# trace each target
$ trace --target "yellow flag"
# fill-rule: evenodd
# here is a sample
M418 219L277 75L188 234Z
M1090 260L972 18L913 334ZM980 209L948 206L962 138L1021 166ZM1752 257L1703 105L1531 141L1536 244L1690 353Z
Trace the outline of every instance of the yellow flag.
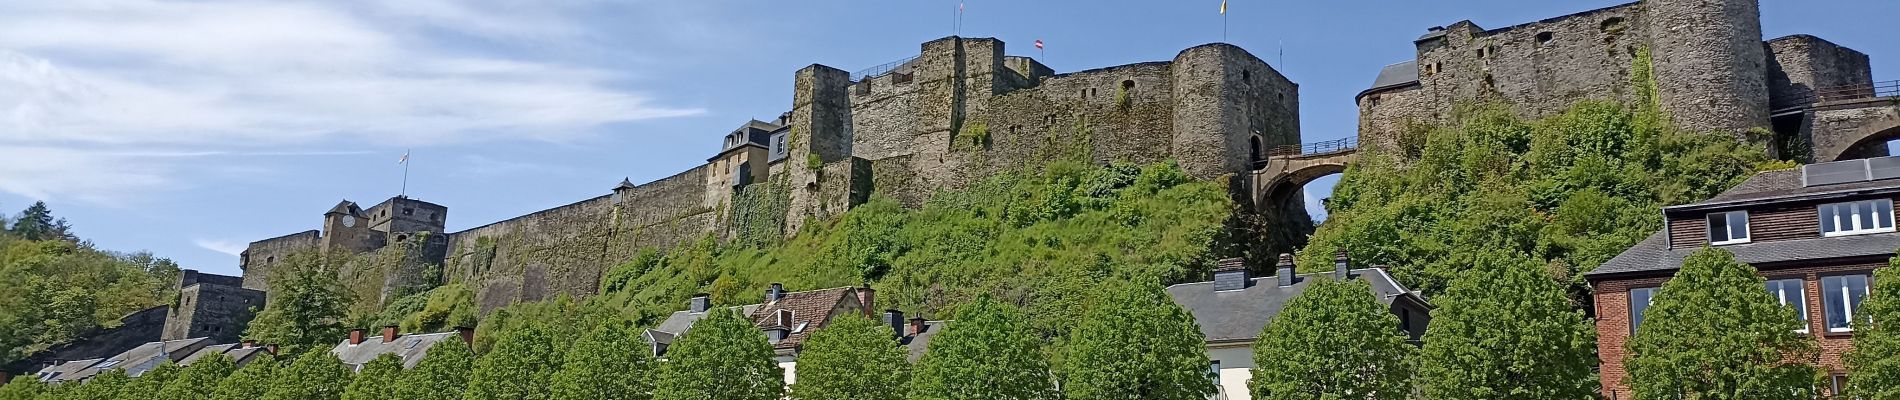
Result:
M1220 14L1225 14L1227 10L1227 1L1223 0L1220 7Z

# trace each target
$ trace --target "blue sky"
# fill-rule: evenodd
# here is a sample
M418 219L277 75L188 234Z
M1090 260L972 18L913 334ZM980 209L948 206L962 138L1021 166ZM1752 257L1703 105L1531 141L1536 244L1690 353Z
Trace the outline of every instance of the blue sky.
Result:
M704 162L722 134L751 118L768 119L789 108L792 71L814 62L853 71L915 54L921 42L950 35L957 1L693 1L373 0L285 1L12 0L0 3L0 209L9 215L42 198L103 249L150 251L207 272L237 274L235 253L250 241L317 228L321 213L343 198L369 205L398 193L402 171L396 160L406 149L413 153L408 194L449 206L449 229L459 230L605 193L623 177L644 183ZM1500 27L1618 3L1614 1L1405 1L1315 2L1232 0L1225 39L1255 53L1301 85L1301 115L1305 142L1354 135L1357 114L1351 97L1369 84L1380 66L1412 58L1411 40L1430 27L1470 19L1485 27ZM1037 56L1030 42L1045 40L1043 62L1060 72L1171 58L1181 49L1222 39L1218 0L1033 2L969 0L960 34L1003 38L1010 54ZM1900 78L1887 56L1900 57L1887 17L1900 14L1900 2L1765 0L1763 10L1766 36L1811 33L1873 55L1877 80ZM1324 197L1332 178L1308 186L1312 197Z

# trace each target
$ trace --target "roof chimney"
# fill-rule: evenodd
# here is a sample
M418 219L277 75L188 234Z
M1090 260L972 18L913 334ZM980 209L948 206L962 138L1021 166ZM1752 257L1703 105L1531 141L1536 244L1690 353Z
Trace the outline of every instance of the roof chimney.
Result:
M256 340L252 339L248 339L241 342L241 348L254 348L257 344Z
M899 337L905 336L906 330L904 315L901 311L894 309L887 309L885 313L884 323L892 329L894 336Z
M1342 248L1337 251L1334 259L1335 265L1334 278L1338 280L1344 280L1350 278L1350 259L1346 250Z
M1276 274L1279 287L1284 287L1292 286L1296 281L1293 256L1288 253L1283 253L1279 255Z
M864 314L868 317L874 315L875 290L867 284L863 287L857 290L857 296Z
M784 289L782 284L778 283L772 283L766 293L765 302L768 303L782 299L784 296Z
M398 336L398 326L392 325L382 327L382 343L389 343L394 341Z
M274 343L270 344L263 345L266 351L274 356L279 354L279 345Z
M689 309L690 313L706 313L710 308L710 299L708 294L702 293L693 294Z
M926 327L926 319L920 316L910 318L909 322L910 324L909 335L916 335L922 333Z
M355 328L350 330L348 339L349 345L356 345L360 344L364 341L365 329Z
M1228 291L1245 289L1249 283L1249 273L1245 265L1244 258L1235 258L1221 259L1214 273L1214 291Z
M462 326L459 326L454 328L454 329L464 342L466 344L472 345L473 343L475 332L475 328Z

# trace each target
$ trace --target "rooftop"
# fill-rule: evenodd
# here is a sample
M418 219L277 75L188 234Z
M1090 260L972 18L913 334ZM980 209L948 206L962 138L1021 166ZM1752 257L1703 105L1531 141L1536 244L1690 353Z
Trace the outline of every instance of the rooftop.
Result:
M1245 289L1216 291L1212 281L1178 284L1166 288L1173 300L1192 314L1209 343L1252 341L1289 301L1302 293L1312 279L1326 276L1331 273L1300 274L1291 286L1278 286L1277 277L1252 278ZM1410 296L1424 304L1422 296L1401 285L1382 268L1351 269L1350 276L1368 281L1380 302L1389 305L1401 296Z
M372 335L367 331L363 343L352 345L347 338L337 344L332 350L338 359L356 369L384 354L396 354L402 358L405 368L412 368L420 362L428 350L437 343L450 338L461 338L457 331L399 336L385 344L381 335Z

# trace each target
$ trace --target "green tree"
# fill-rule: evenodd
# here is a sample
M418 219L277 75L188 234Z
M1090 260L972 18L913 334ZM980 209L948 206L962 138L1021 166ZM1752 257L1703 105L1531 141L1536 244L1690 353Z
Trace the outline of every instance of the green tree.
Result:
M1417 381L1424 399L1591 399L1597 387L1592 371L1595 357L1594 325L1571 305L1562 286L1544 273L1540 265L1524 256L1495 251L1480 253L1473 264L1463 267L1465 273L1453 281L1448 291L1434 299L1436 306L1419 355Z
M394 353L385 353L364 364L350 383L345 389L341 397L344 400L387 400L396 399L396 384L403 372L403 359Z
M1889 260L1889 267L1876 269L1872 288L1866 297L1854 324L1853 348L1846 354L1845 359L1849 372L1850 398L1875 399L1900 399L1900 327L1887 322L1900 320L1900 267L1900 256Z
M1008 400L1046 399L1059 397L1049 367L1040 348L1042 339L1036 336L1019 310L985 295L959 308L955 322L932 340L927 352L914 368L912 383L907 400L944 400L953 399Z
M346 386L351 380L351 368L340 361L327 349L309 350L287 366L273 374L273 381L261 400L339 400Z
M1647 310L1636 334L1627 341L1629 382L1637 399L1813 399L1817 371L1810 364L1818 355L1815 341L1796 331L1803 326L1792 308L1781 305L1773 295L1763 290L1765 281L1753 266L1736 261L1730 252L1716 248L1704 248L1689 255L1672 279L1664 283Z
M60 240L77 241L65 219L53 217L49 207L42 201L38 201L24 210L14 222L10 232L28 240Z
M468 344L460 339L451 339L438 342L429 347L423 359L412 369L400 375L397 386L398 390L395 398L411 400L459 400L467 390L469 377L474 360L474 356Z
M1253 345L1255 364L1249 385L1255 399L1267 400L1314 399L1402 399L1408 396L1413 348L1399 329L1400 323L1375 296L1367 283L1361 280L1340 281L1327 278L1315 278L1270 321Z
M574 344L566 354L563 368L554 374L552 388L553 400L612 399L644 400L651 397L653 360L651 347L642 336L642 332L632 322L615 315L607 317L591 331Z
M896 342L893 329L861 315L849 314L834 317L828 325L816 331L804 343L798 362L797 379L790 389L791 398L805 400L836 399L885 400L900 400L904 394L898 390L908 382L908 366L907 354Z
M263 342L280 344L287 354L300 354L310 349L322 348L341 337L345 329L342 322L347 313L350 298L339 281L337 270L318 253L305 251L293 254L274 266L269 277L271 292L265 306L250 323L245 336Z
M783 370L776 365L772 348L761 331L735 311L722 311L716 309L695 323L692 328L669 346L665 360L656 373L654 400L772 400L783 397Z
M280 363L273 355L261 354L250 362L218 382L208 398L212 400L257 400L264 396L274 381L274 375L281 367Z
M201 400L209 396L214 392L221 380L234 372L237 368L230 358L220 353L203 358L184 368L178 376L167 383L157 392L156 399L163 400Z
M100 373L85 381L77 387L66 392L64 396L64 400L115 400L119 398L119 393L126 389L131 380L122 369L113 369Z
M178 378L183 370L174 363L167 360L160 363L155 367L144 372L130 380L118 393L118 398L124 400L146 400L151 398L172 381Z
M1122 281L1103 286L1104 292L1084 316L1080 326L1069 336L1063 390L1068 399L1170 399L1193 400L1205 399L1216 391L1208 371L1210 362L1205 350L1205 339L1192 315L1175 303L1159 283L1150 281Z
M562 368L563 356L562 349L556 347L551 329L541 322L524 320L525 325L501 335L492 349L475 362L465 398L472 400L542 400L551 398L550 381L554 373ZM593 349L580 349L587 352Z
M48 385L31 376L22 376L13 378L10 382L0 386L0 400L34 400L38 398L43 394L49 391Z

